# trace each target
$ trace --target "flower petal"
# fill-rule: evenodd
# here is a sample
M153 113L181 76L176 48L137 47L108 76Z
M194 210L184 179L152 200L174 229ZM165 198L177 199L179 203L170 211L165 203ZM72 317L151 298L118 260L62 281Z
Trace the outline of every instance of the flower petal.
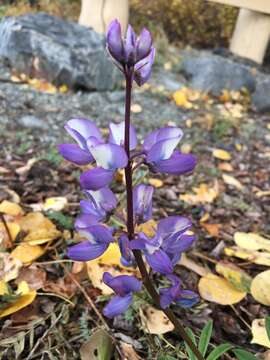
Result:
M112 318L123 313L127 310L129 306L132 302L133 297L132 294L127 294L127 295L123 297L115 295L104 308L103 311L103 313L106 317L111 318Z
M75 139L82 148L86 148L86 140L91 136L96 138L100 140L102 140L102 134L93 121L87 119L79 118L76 118L69 120L65 126L66 131Z
M192 171L196 165L196 159L194 155L190 154L183 154L181 153L177 150L176 149L170 158L166 160L162 160L156 163L152 166L152 169L156 172L166 173L168 174L179 175L187 173Z
M121 63L124 59L124 48L121 30L121 26L119 22L115 18L109 25L107 33L107 44L108 50L112 57L117 61Z
M134 276L122 275L114 277L110 274L110 273L106 272L103 275L103 282L108 286L113 289L116 294L122 296L124 296L132 292L137 292L141 290L141 286L142 286L141 282L135 277Z
M98 168L91 169L81 174L80 179L80 183L83 189L92 190L98 190L104 187L108 186L113 179L114 172L110 170L102 169L104 168L96 167Z
M87 240L75 245L68 248L67 255L69 258L75 261L87 261L92 260L99 257L105 252L108 247L108 244L104 243L96 244L92 244Z
M169 159L173 153L173 152L175 148L178 144L179 142L179 138L175 137L177 138L172 138L163 140L156 143L149 151L147 155L146 161L149 163L156 163L160 161Z
M176 304L182 307L187 308L191 307L200 301L198 300L200 299L198 294L192 291L188 290L181 290L180 293L180 297L177 299Z
M191 221L188 218L180 216L170 216L168 217L163 219L159 221L157 229L157 232L162 238L166 246L167 244L176 239L190 228L192 225Z
M148 186L143 184L138 184L140 185L135 186L133 190L133 210L136 220L138 224L146 222L152 218L152 200L154 189L152 186Z
M122 234L119 238L118 242L121 254L121 263L125 266L133 266L135 261L132 251L130 247L130 242L126 234Z
M78 216L75 221L74 226L77 231L83 230L88 227L94 224L97 224L98 222L103 220L103 219L94 215L84 214L82 214Z
M141 86L148 81L151 75L153 63L154 63L155 53L155 48L152 48L150 53L147 57L140 61L135 65L134 81L139 85L137 86Z
M148 263L153 270L162 274L169 274L173 272L173 266L171 261L167 254L163 251L162 250L158 250L151 254L146 254L145 257Z
M79 233L84 236L88 239L89 242L94 243L104 243L109 244L109 243L114 241L113 234L113 229L104 225L98 224L93 224L84 229Z
M148 56L151 50L152 44L152 37L150 32L145 28L141 31L139 38L137 39L136 46L136 61L139 61L143 59Z
M167 127L162 128L154 131L147 136L144 141L143 146L144 150L148 152L151 148L156 143L163 140L174 138L179 138L179 142L183 136L183 132L180 128L171 126L167 126Z
M65 159L75 164L80 165L85 165L91 163L94 159L89 151L82 149L76 144L60 144L58 147L59 152L64 158Z
M132 65L135 62L136 58L135 60L136 47L135 49L136 41L136 35L131 25L128 25L127 32L126 31L125 50L125 56L126 62Z
M170 239L169 241L165 241L164 248L165 251L170 253L171 254L180 254L187 251L191 246L196 239L196 236L194 235L188 235L184 234Z
M125 122L118 123L120 124L110 123L109 126L110 133L109 136L109 143L118 144L116 145L124 146L125 128ZM136 148L137 144L137 137L135 128L131 124L130 129L130 150L132 150Z
M107 187L105 187L101 189L96 191L93 191L89 190L84 192L89 199L99 211L100 212L109 212L113 210L117 205L117 199L113 192Z
M118 168L123 168L127 165L128 159L125 151L121 146L114 144L101 144L96 146L91 149L91 152L97 163L97 165L105 169L110 170L115 170Z

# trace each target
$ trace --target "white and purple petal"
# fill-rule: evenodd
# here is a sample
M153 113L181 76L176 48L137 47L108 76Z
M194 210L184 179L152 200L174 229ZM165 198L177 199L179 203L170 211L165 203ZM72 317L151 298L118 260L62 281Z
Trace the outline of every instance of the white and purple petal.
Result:
M81 174L80 179L80 183L83 189L95 191L107 186L112 182L114 174L114 171L110 170L107 170L100 167L96 167L98 168L91 169Z
M124 48L121 30L121 26L118 20L114 19L109 25L106 38L107 42L107 47L109 52L113 58L117 61L121 63L124 59Z
M170 158L179 142L179 137L174 137L176 138L170 138L163 140L159 141L152 146L147 155L146 162L149 163L158 163L159 161L166 160Z
M138 86L141 86L148 81L151 75L153 63L154 63L155 55L155 48L152 47L152 48L149 55L145 58L137 63L136 64L135 66L134 79Z
M125 122L122 122L118 124L112 123L109 124L109 143L118 144L116 145L124 146L125 130ZM130 150L134 150L136 148L137 144L137 138L136 131L133 125L131 125L130 128Z
M149 32L145 27L141 32L136 42L136 61L139 61L143 59L148 56L151 50L152 46L152 37L150 32Z
M69 120L65 126L66 131L73 137L82 148L86 148L86 140L91 136L96 138L100 140L102 140L102 134L93 121L87 119L81 118L76 118Z
M74 226L77 231L83 230L88 227L94 224L97 224L98 222L103 220L103 218L101 218L98 216L86 214L82 214L78 216L75 221Z
M63 157L65 159L77 165L85 165L91 163L94 159L89 151L81 148L79 145L75 144L60 144L58 147L59 152Z
M138 224L145 222L151 219L152 217L152 200L154 189L152 186L150 186L143 184L139 184L134 187L133 192L133 210L136 220Z
M97 163L97 165L107 170L115 170L119 168L123 168L127 165L128 161L128 159L125 151L121 146L114 144L101 144L92 148L91 151L92 154Z

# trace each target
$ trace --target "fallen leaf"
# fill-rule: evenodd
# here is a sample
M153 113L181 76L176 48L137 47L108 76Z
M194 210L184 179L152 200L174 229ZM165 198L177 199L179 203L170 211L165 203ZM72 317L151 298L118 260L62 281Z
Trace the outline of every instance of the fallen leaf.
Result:
M25 281L28 285L31 290L38 290L43 288L46 282L46 272L42 269L37 267L37 266L32 265L29 267L25 267L21 270L19 275L17 279L16 278L16 283L19 284L20 282Z
M60 211L64 209L68 203L67 199L64 197L51 197L46 199L42 207L42 210L46 211L51 210L56 211Z
M32 167L38 160L37 158L32 158L27 161L26 165L25 165L21 167L16 169L15 172L20 175L25 175Z
M229 281L216 275L210 273L200 279L198 286L199 292L202 298L208 301L220 304L221 305L230 305L235 304L241 301L246 296L246 292L240 291L231 285Z
M54 224L40 212L31 212L26 215L22 217L18 220L18 224L20 225L22 231L27 232L35 231L37 229L54 229L56 228Z
M142 106L139 104L132 104L131 107L131 112L137 114L137 113L141 113L142 111Z
M265 319L254 319L252 323L252 329L251 329L253 337L251 343L253 343L270 348L270 340L268 337L265 324Z
M43 289L44 291L53 293L58 294L65 297L69 299L70 298L74 295L77 289L77 288L76 284L72 281L70 277L67 277L63 278L59 278L55 281L49 280L44 284Z
M201 221L201 226L213 237L217 237L219 236L219 232L221 225L222 224L213 224L202 222Z
M10 304L9 304L5 307L1 309L0 310L0 318L3 317L7 316L14 313L27 306L33 302L36 296L36 291L30 291L28 284L24 281L22 281L18 286L16 293L18 297L17 299ZM0 295L4 296L5 295L9 295L9 293L8 288L3 286L4 285L0 285Z
M120 261L121 255L120 250L118 244L114 243L111 243L105 253L97 259L95 260L97 261L101 264L106 265L111 265L122 266Z
M270 286L270 270L266 270L266 271L259 273L253 280L251 284L251 293L255 300L264 305L269 306L270 306L270 290L269 292Z
M204 203L211 203L217 198L219 194L219 190L218 183L216 180L214 184L212 187L204 183L200 184L200 186L196 188L194 186L193 190L195 194L183 194L179 196L180 200L193 204Z
M207 275L210 271L200 265L189 258L187 257L185 253L182 253L180 261L176 264L183 266L201 276L203 276Z
M155 187L155 188L159 188L163 186L164 186L164 184L162 180L154 178L150 178L149 180L149 184Z
M270 190L266 191L259 191L255 193L256 197L260 198L266 196L270 196Z
M109 360L112 358L114 350L114 344L112 338L107 332L102 329L98 329L100 330L95 331L85 343L83 343L79 351L80 351L80 356L81 360Z
M157 222L152 219L140 225L136 226L136 232L142 232L148 237L153 237L155 235L157 227Z
M184 143L181 147L181 152L185 154L187 154L191 153L192 149L192 145L187 143Z
M6 283L10 281L11 280L16 279L22 266L22 262L20 260L16 259L6 252L7 253L2 252L4 253L0 253L0 281L4 281Z
M222 149L214 149L212 153L215 158L226 161L231 160L231 154L229 152Z
M226 162L222 162L218 164L218 169L223 171L232 172L234 170L232 165L230 163Z
M227 261L219 261L216 265L216 269L217 273L221 275L229 281L234 287L240 291L246 292L250 292L250 288L252 279L246 272L234 264Z
M132 345L122 342L120 344L121 350L124 356L124 359L122 360L143 360L136 352L133 347Z
M260 252L243 249L239 247L235 246L233 247L226 247L224 250L225 254L229 256L234 256L247 261L260 265L270 266L270 252Z
M270 252L270 240L259 235L255 233L251 233L237 232L234 235L235 244L244 249L251 250L266 250Z
M5 200L1 202L0 207L0 212L6 214L6 215L15 216L21 215L24 213L22 208L18 204L11 202L7 200Z
M27 243L23 243L19 245L10 253L13 258L18 260L24 264L30 264L34 261L40 257L45 253L45 249L42 247L38 245L31 245Z
M182 89L177 91L173 93L173 100L174 100L176 105L183 108L187 109L191 109L193 106L193 105L188 99L188 97L185 88Z
M8 233L5 226L1 220L0 221L0 242L1 246L6 247L9 243L10 242L9 235L11 236L12 241L16 241L15 240L20 231L20 226L15 222L6 222L7 227L9 231L9 233L8 235Z
M238 189L239 190L243 190L244 188L244 187L239 180L238 180L234 177L226 174L222 174L223 181L228 185L232 186Z
M25 237L24 237L23 241L26 242L31 245L38 245L46 243L56 239L60 237L61 236L61 232L55 228L56 229L40 229L33 231L32 231Z
M139 312L143 328L147 333L160 335L172 331L174 328L174 326L167 317L164 313L163 311L158 310L153 307L149 305L143 308L139 308Z

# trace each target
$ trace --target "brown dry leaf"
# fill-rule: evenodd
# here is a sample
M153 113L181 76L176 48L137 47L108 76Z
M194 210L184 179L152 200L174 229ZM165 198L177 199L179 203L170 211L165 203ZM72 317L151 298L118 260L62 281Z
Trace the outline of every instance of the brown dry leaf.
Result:
M211 203L218 197L219 193L219 188L218 183L219 182L215 181L213 186L211 187L208 185L204 183L200 184L200 186L196 188L194 186L193 190L195 194L183 194L179 196L180 200L184 201L191 204L206 203Z
M255 233L251 233L237 232L234 235L234 240L237 246L238 246L244 249L257 251L258 250L266 250L270 252L270 239L265 238Z
M111 360L114 352L114 343L111 336L103 329L99 329L93 333L87 341L83 343L79 350L80 354L80 360Z
M1 202L0 207L0 212L6 214L6 215L15 216L23 215L24 211L23 210L18 204L11 202L7 200L5 200Z
M13 302L2 309L0 309L0 318L3 317L7 316L14 313L27 306L33 302L36 296L36 291L30 291L28 284L24 281L22 281L18 286L16 293L17 296L18 294L18 298ZM2 283L1 282L0 289L0 295L8 295L9 293L7 286L6 286Z
M221 224L211 224L203 222L201 222L201 226L213 237L219 237L219 233L221 226Z
M6 283L10 281L11 280L16 279L22 266L22 262L18 260L13 257L8 253L0 253L0 281L4 281Z
M270 348L270 340L268 337L265 324L265 319L254 319L252 323L252 329L251 329L253 337L251 343L253 343Z
M251 286L251 293L255 300L264 305L269 306L270 306L270 270L269 270L262 272L255 277L252 281Z
M77 289L77 285L69 278L71 277L68 277L64 278L59 278L55 281L48 280L43 287L43 290L47 292L51 292L65 297L69 299L70 298L74 295Z
M27 243L23 243L19 245L11 252L11 256L16 259L20 261L24 264L30 264L37 259L42 256L45 252L45 248L38 245L31 245Z
M147 333L160 335L172 331L174 328L174 326L166 316L163 311L158 310L153 307L149 305L143 308L144 309L140 308L139 311L140 316L143 328Z
M149 184L156 188L160 188L160 187L164 186L164 184L162 180L154 178L150 178L149 180Z
M122 360L143 360L136 352L132 346L132 345L122 342L120 344L121 350L124 356L124 359Z
M249 261L256 264L261 265L270 266L270 252L261 252L248 250L240 248L240 247L235 246L233 247L225 247L224 251L226 255L231 256L237 257L241 259Z
M32 167L38 160L37 158L32 158L27 161L26 165L23 166L19 168L17 168L15 172L20 175L24 175L29 172L29 171Z
M222 174L223 181L228 185L232 186L238 189L239 190L243 190L244 188L244 187L239 180L238 180L234 177L226 174Z
M234 170L232 165L230 163L226 162L222 162L218 164L218 169L223 171L232 172Z
M241 291L248 292L250 292L250 288L252 279L246 272L234 264L227 261L219 261L216 265L216 269L217 273L221 275L225 278L237 289Z
M182 253L180 261L176 264L183 266L201 276L203 276L207 275L210 271L200 265L189 258L187 257L185 253Z
M151 237L153 237L155 235L157 227L157 222L152 219L138 226L136 226L136 232L143 232L146 236Z
M221 305L230 305L235 304L241 301L246 296L246 292L240 291L231 285L229 281L216 275L210 273L200 279L198 286L199 292L202 298L208 301L220 304Z
M231 160L231 154L229 152L222 149L213 149L212 155L216 158L222 160L226 161Z
M19 275L17 279L16 278L16 283L18 284L23 281L25 281L28 285L31 290L38 290L43 288L46 282L46 272L42 269L34 265L29 266L31 267L25 267L21 270Z

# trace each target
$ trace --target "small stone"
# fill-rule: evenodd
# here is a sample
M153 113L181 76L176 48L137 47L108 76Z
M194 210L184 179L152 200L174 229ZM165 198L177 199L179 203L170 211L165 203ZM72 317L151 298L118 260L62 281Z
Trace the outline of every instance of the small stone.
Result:
M45 130L49 127L48 126L45 122L45 120L43 120L35 116L31 115L26 115L18 119L18 124L26 128L39 129Z

